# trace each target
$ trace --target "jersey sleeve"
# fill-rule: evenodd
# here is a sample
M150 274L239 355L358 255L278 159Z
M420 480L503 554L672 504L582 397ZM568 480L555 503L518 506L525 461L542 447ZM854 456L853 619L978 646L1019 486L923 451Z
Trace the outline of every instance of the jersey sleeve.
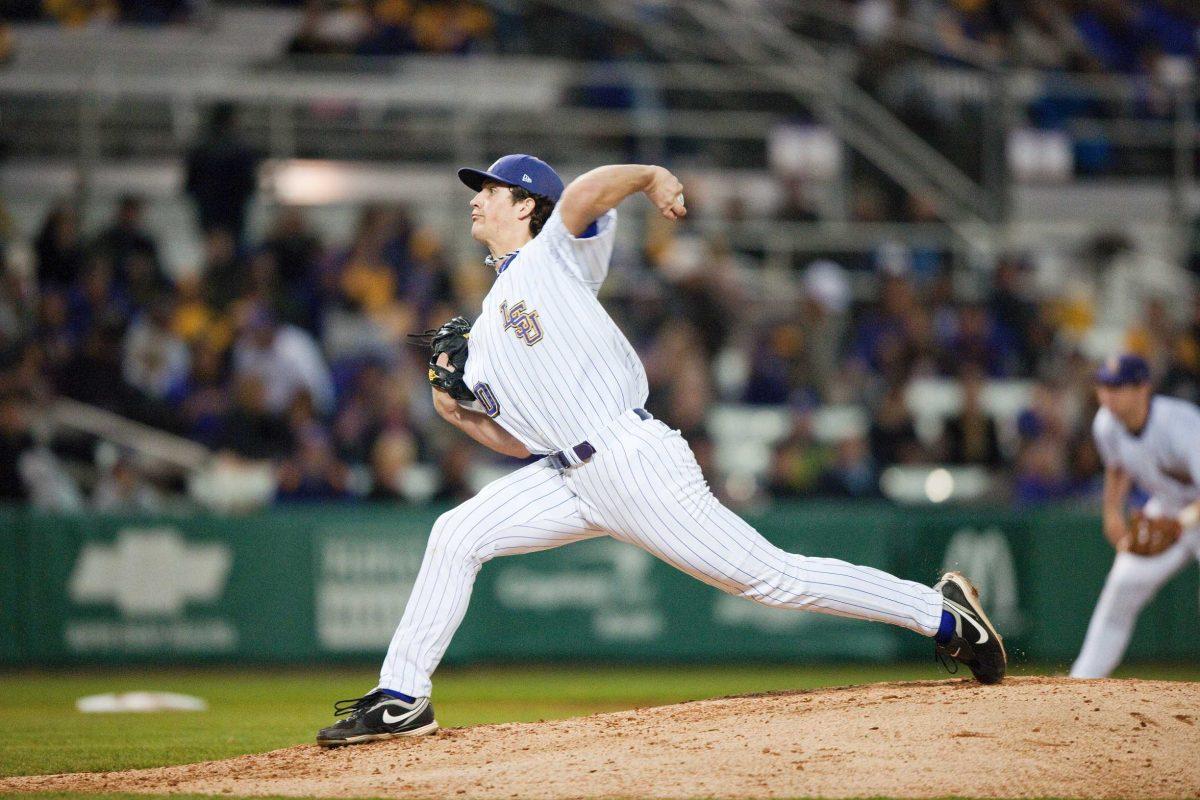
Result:
M576 237L569 232L561 218L560 210L556 207L535 240L545 247L549 256L575 277L589 285L595 293L606 278L614 247L617 216L615 209L609 210L598 218L582 236Z
M1177 457L1185 464L1193 486L1200 487L1200 410L1193 405L1180 402L1171 416L1169 431L1171 444L1176 448Z

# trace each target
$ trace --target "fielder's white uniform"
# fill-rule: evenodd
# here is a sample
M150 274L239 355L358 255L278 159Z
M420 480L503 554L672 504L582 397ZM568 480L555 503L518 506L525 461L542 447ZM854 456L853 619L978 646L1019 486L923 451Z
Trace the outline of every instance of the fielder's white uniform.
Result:
M1099 409L1093 422L1093 435L1105 466L1123 468L1141 488L1152 495L1145 508L1147 516L1174 516L1200 497L1200 409L1186 401L1164 396L1153 396L1146 425L1138 436L1131 433L1105 408ZM1164 552L1148 557L1118 552L1094 612L1081 651L1070 672L1072 678L1106 678L1121 661L1141 610L1167 581L1195 559L1200 558L1200 527L1186 529L1178 541Z
M565 453L572 466L560 469L541 459L491 483L475 497L441 516L433 527L421 569L381 670L380 687L420 698L431 693L431 677L466 611L475 577L483 563L494 557L539 551L603 535L636 545L705 583L763 604L891 623L933 637L942 619L943 596L934 589L873 569L824 558L811 558L784 552L719 503L709 490L689 446L677 431L641 412L649 391L645 371L635 351L596 298L613 250L616 211L609 211L597 221L597 234L583 239L570 235L556 209L538 235L503 263L471 332L465 380L475 391L484 410L534 454ZM584 463L570 449L586 440L596 453Z

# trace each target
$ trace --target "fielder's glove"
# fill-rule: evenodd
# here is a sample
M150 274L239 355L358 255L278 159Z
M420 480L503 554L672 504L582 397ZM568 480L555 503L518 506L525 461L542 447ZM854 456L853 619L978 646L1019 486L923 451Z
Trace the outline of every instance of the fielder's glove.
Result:
M428 364L427 380L435 388L445 392L456 400L464 402L476 400L475 395L466 385L463 377L468 356L468 345L471 323L461 315L446 322L439 328L408 336L411 343L429 347L432 351ZM443 353L448 357L448 366L443 366L437 362Z
M1144 556L1153 556L1161 553L1173 545L1179 538L1182 533L1182 527L1178 520L1173 517L1148 517L1140 509L1131 513L1128 526L1127 551L1134 554Z

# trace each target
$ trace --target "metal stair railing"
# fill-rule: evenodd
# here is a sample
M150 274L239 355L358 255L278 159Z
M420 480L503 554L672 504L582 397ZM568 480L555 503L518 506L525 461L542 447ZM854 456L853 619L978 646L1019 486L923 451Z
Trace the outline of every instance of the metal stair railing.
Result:
M770 84L812 104L816 114L848 144L908 191L932 197L943 217L967 238L999 217L1000 205L979 186L848 78L820 52L770 18L758 4L707 3L696 0L665 6L678 14L667 24L661 19L645 20L633 5L616 0L583 7L566 0L540 0L544 4L590 17L638 35L648 46L674 58L700 58L739 69L754 80Z
M993 220L997 215L980 187L852 81L816 48L778 23L770 14L769 7L756 3L739 3L735 0L711 0L707 3L686 3L683 8L701 19L711 34L728 34L739 27L749 57L755 58L778 82L788 84L794 67L804 67L821 78L816 88L825 90L819 95L823 119L852 145L906 188L934 196L944 216L951 220L982 222ZM795 89L805 86L792 78Z
M935 58L946 56L980 69L992 69L1000 66L996 56L978 48L961 43L942 39L935 30L897 14L891 21L883 40L890 44L897 44ZM835 27L846 34L857 35L854 12L850 4L842 0L788 0L786 11L794 19L810 18Z
M891 157L903 160L921 177L933 185L949 201L943 206L944 211L963 206L973 211L977 221L993 220L996 214L982 188L897 118L890 111L831 64L820 52L782 26L762 16L746 16L731 13L715 20L714 24L742 22L752 29L752 35L776 46L778 55L790 57L793 63L804 62L826 75L833 90L838 112L833 118L848 123L839 127L840 134L852 131L862 140L876 134L875 140L887 150ZM781 80L787 72L781 69L778 76Z
M110 411L68 398L58 398L40 414L40 421L54 429L63 429L89 434L136 452L157 462L189 472L203 468L210 463L213 454L201 444L128 419Z

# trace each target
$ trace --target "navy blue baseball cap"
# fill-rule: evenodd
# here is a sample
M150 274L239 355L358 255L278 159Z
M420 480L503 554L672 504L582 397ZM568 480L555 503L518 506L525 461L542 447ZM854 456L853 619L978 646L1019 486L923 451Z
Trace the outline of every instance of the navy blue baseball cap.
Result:
M557 173L545 162L533 156L524 154L510 154L497 159L486 171L470 168L462 168L458 170L458 176L463 183L475 191L479 191L488 179L504 184L524 188L532 193L546 197L557 203L561 196L564 186L563 182Z
M1103 363L1097 371L1095 375L1096 382L1102 385L1113 387L1147 383L1150 379L1150 371L1147 362L1141 357L1130 353L1110 358Z

